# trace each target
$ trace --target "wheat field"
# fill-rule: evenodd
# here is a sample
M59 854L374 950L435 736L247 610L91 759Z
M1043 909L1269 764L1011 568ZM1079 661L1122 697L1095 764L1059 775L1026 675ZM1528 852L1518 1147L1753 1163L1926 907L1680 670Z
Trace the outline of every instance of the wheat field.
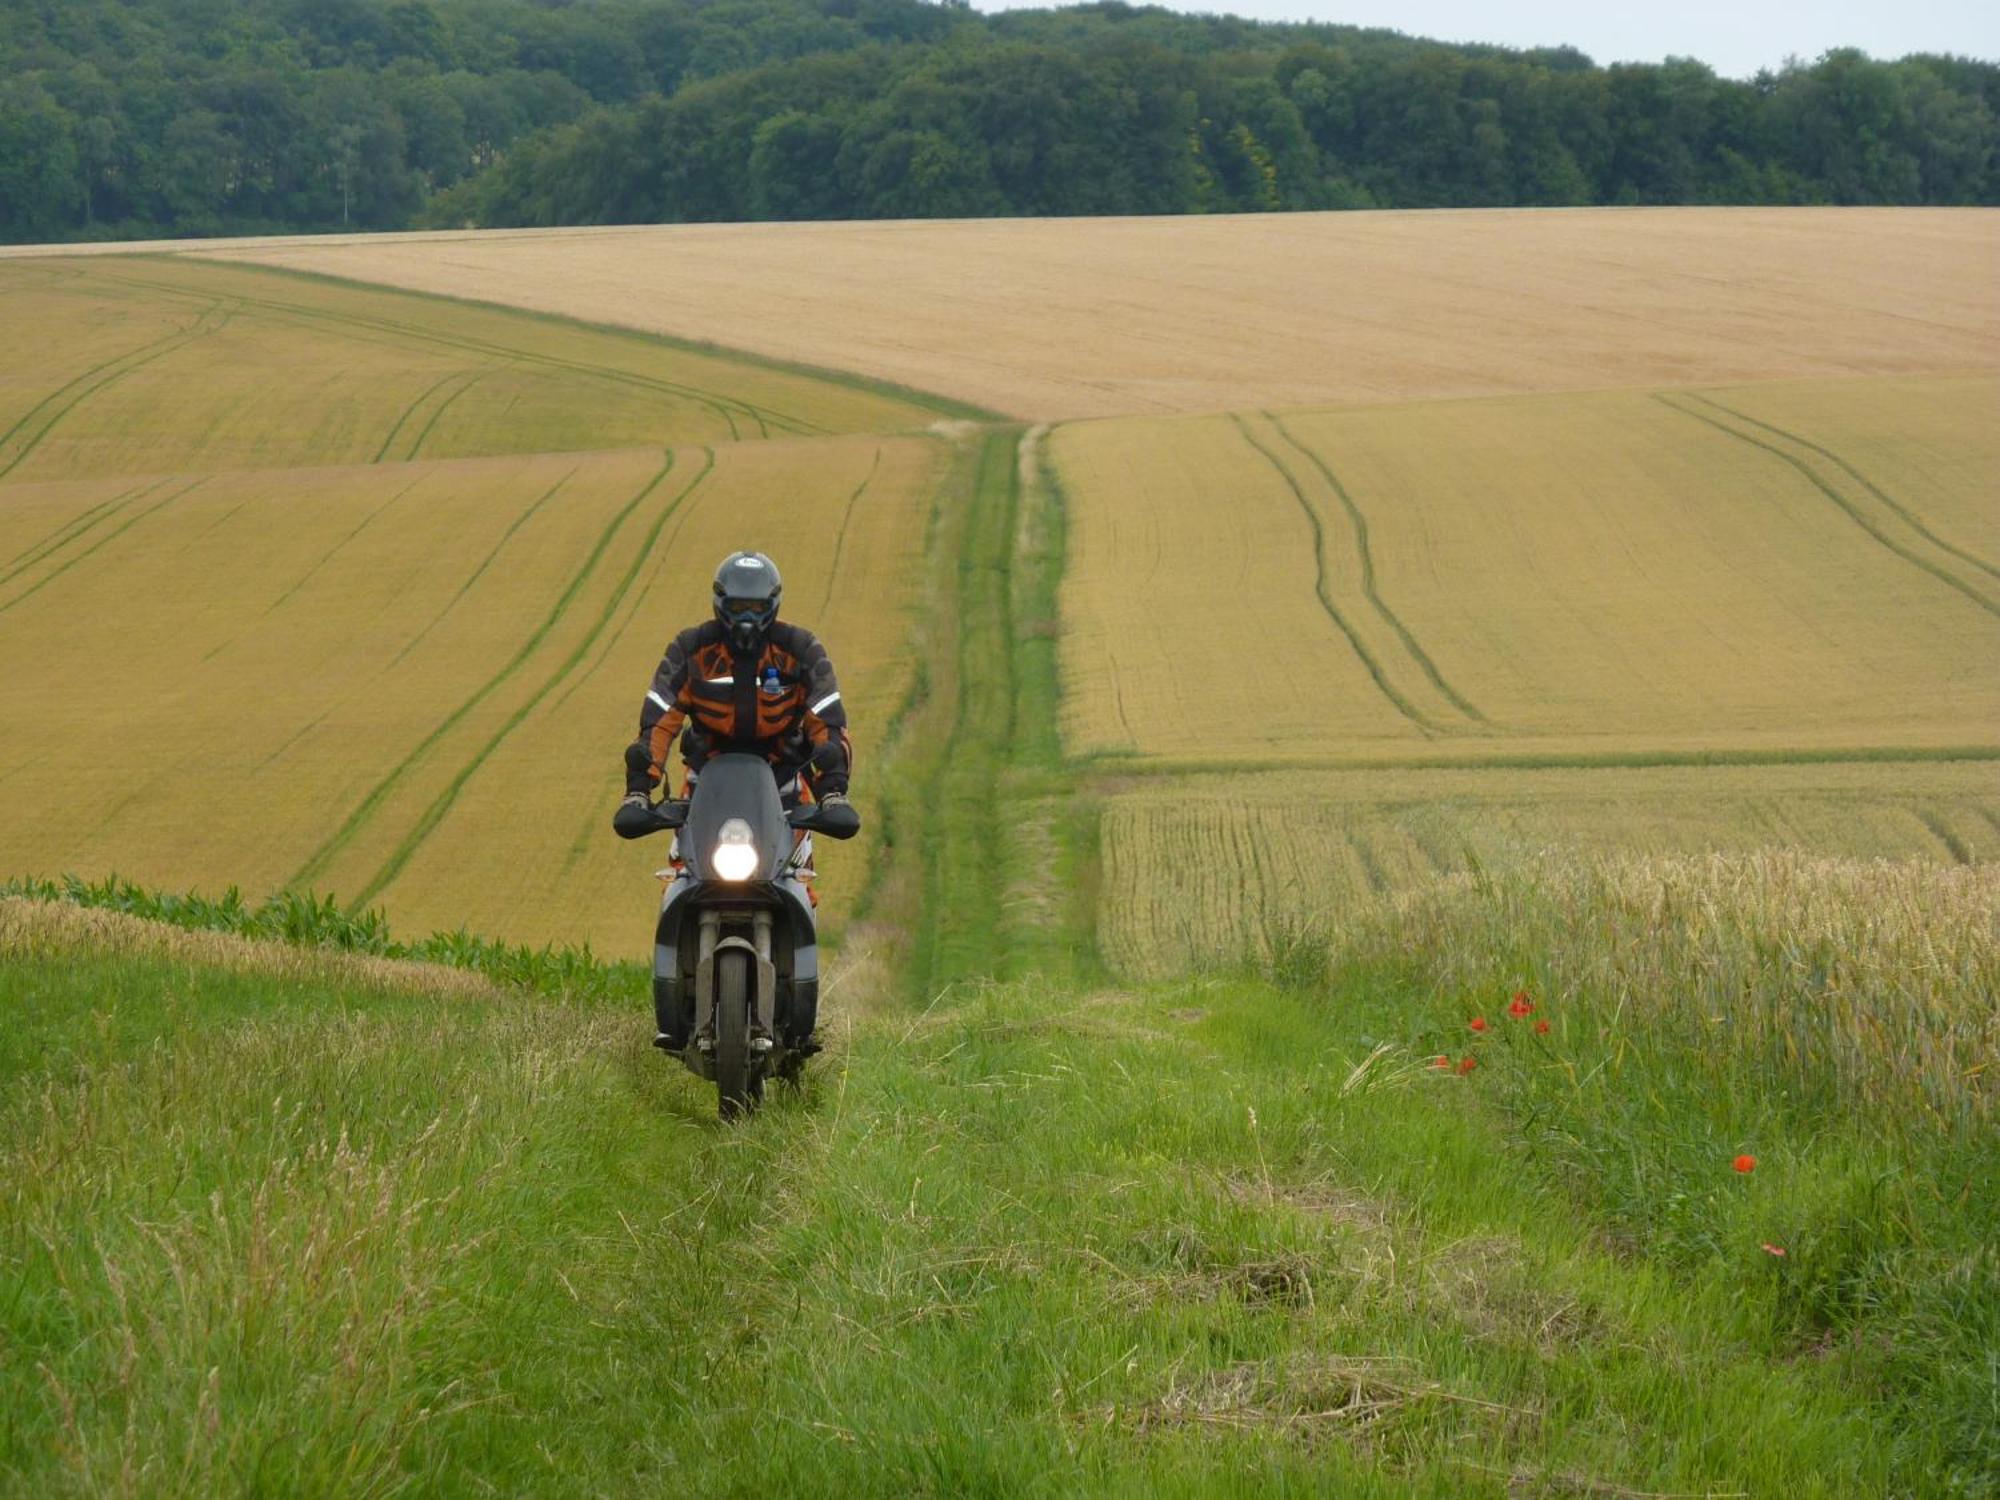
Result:
M1975 369L2000 361L2000 280L1994 210L1672 208L1371 212L1163 218L704 225L355 236L161 244L156 249L291 267L655 330L897 381L1029 419L1409 400L1441 396Z
M10 708L0 719L0 873L116 873L151 885L319 889L385 908L397 927L630 948L664 844L619 844L607 831L640 701L670 633L705 616L714 560L745 545L771 550L786 573L789 605L827 640L853 702L863 761L910 686L912 613L898 603L951 442L920 430L937 414L864 390L568 325L237 268L98 260L67 266L0 262L0 294L49 358L0 364L0 646ZM860 885L859 860L829 857L829 914L843 912Z
M1218 762L1721 750L1847 749L1987 743L2000 719L2000 552L1993 537L2000 380L1984 374L1702 391L1588 393L1188 419L1132 419L1061 426L1050 446L1071 516L1063 649L1066 732L1077 749ZM1841 424L1849 407L1875 412L1874 436L1851 442ZM1897 411L1924 412L1923 424L1895 427Z
M1157 977L1266 950L1293 932L1333 933L1380 918L1397 903L1457 877L1633 854L1687 858L1778 849L1802 856L1864 861L1886 858L1989 867L2000 858L2000 772L1993 761L1521 769L1325 770L1147 779L1108 796L1102 827L1104 897L1098 935L1108 958L1124 972Z

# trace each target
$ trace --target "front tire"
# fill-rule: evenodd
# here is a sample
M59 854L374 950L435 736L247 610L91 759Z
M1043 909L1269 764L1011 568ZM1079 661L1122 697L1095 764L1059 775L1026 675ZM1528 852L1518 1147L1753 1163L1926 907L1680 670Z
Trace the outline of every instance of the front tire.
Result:
M762 1078L755 1073L750 1051L750 954L740 949L726 949L715 960L715 1073L720 1117L725 1120L740 1118L755 1109L762 1096Z

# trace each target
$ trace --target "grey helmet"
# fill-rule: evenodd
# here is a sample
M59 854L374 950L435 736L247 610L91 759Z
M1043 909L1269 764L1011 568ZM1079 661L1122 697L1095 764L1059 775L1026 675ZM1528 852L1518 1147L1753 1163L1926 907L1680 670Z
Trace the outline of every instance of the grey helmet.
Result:
M725 559L716 572L713 588L715 616L728 633L730 641L739 652L748 652L760 646L777 616L782 587L781 577L771 558L761 553L741 550Z

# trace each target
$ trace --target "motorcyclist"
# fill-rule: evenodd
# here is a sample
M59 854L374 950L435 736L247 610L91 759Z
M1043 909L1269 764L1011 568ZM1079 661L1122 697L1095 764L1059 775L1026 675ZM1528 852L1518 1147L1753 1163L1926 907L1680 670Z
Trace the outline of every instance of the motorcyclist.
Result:
M823 646L809 630L777 618L783 582L773 561L761 552L741 551L729 555L716 570L713 587L713 619L681 631L667 647L641 707L638 738L625 751L627 804L647 805L661 783L677 735L687 773L685 796L710 757L728 752L762 756L773 766L785 804L794 806L803 792L828 806L846 801L852 756L845 712L834 668Z

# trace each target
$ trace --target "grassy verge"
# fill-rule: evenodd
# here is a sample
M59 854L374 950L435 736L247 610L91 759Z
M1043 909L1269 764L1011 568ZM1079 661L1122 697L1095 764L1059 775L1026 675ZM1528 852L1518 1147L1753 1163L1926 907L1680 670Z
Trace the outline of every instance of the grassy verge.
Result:
M1897 1472L1839 1384L1811 1363L1766 1359L1728 1289L1624 1259L1524 1166L1461 1081L1355 1043L1350 990L1310 1004L1254 981L1219 981L1138 996L1037 983L957 985L924 1010L854 1032L816 1083L735 1131L716 1128L705 1096L652 1058L626 1017L598 1006L505 992L475 1002L347 981L232 975L199 965L25 949L5 954L9 997L38 1023L0 1049L0 1245L10 1288L0 1307L0 1475L22 1492L592 1493L669 1485L710 1493L994 1494L1569 1493L1625 1488L1801 1494L1881 1492Z
M1555 860L1501 876L1448 881L1379 915L1326 961L1342 985L1367 978L1371 998L1351 1015L1355 1030L1472 1071L1462 1079L1525 1170L1593 1224L1604 1243L1713 1296L1735 1337L1776 1364L1810 1368L1863 1413L1900 1493L2000 1494L2000 1249L2000 1086L1990 1066L2000 1031L2000 870L1916 861L1836 861L1776 853L1704 859Z

